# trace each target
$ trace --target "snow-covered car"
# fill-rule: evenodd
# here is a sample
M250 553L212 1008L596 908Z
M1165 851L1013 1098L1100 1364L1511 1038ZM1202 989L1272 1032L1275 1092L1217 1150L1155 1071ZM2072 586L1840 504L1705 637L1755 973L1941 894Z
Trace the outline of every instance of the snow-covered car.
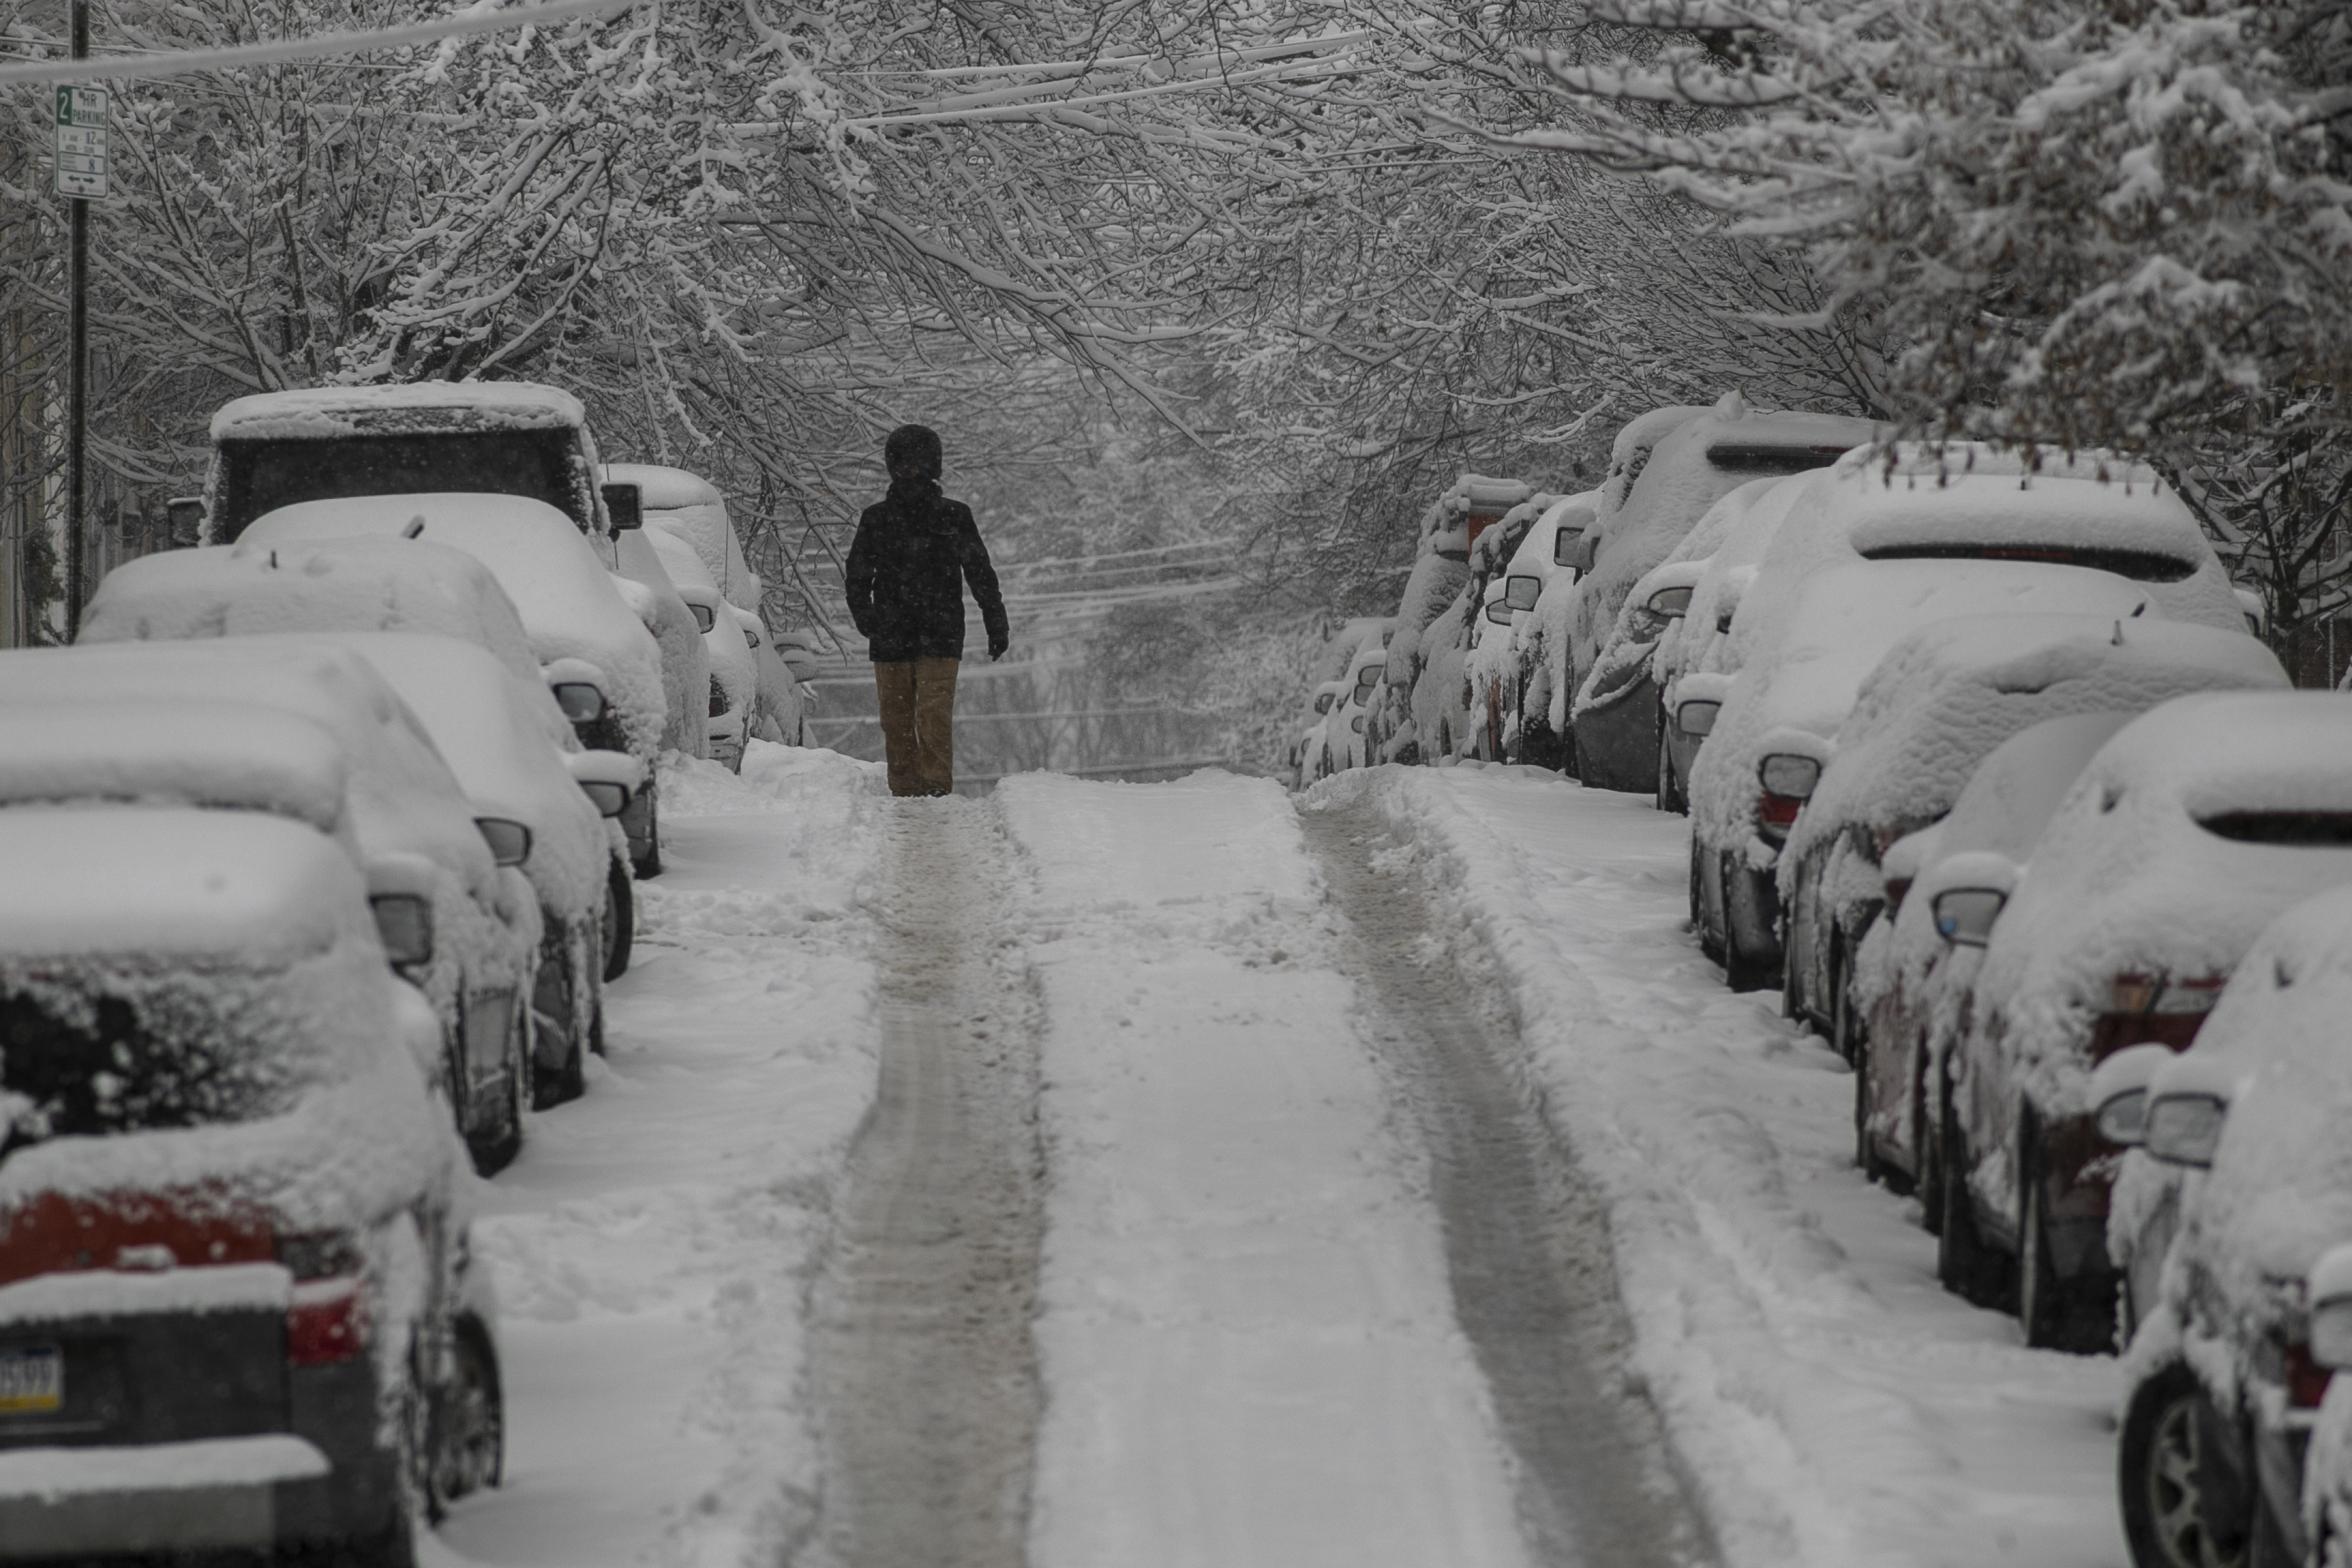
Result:
M440 1016L446 1046L442 1074L454 1119L486 1174L509 1162L523 1139L531 1055L530 997L541 936L538 904L521 870L532 847L522 824L478 812L414 713L360 656L332 647L282 646L275 639L226 638L11 652L0 659L0 811L61 802L166 802L204 808L287 815L343 845L388 921L388 947Z
M1388 663L1387 651L1377 639L1368 639L1348 668L1341 699L1327 717L1320 777L1340 771L1367 766L1380 759L1372 753L1369 732L1370 716L1381 705Z
M1308 707L1314 717L1294 746L1292 759L1294 788L1303 788L1324 774L1323 752L1327 742L1325 722L1349 689L1345 681L1334 680L1321 683L1317 689Z
M1968 895L1939 911L1938 900L1948 888L1968 889L1991 867L2011 884L2021 878L2042 832L2093 756L2135 716L2133 712L2090 712L2042 721L2006 739L1978 763L1947 816L1896 841L1881 858L1883 911L1856 948L1846 995L1864 1024L1847 1034L1854 1042L1856 1158L1867 1178L1918 1193L1927 1229L1941 1232L1943 1194L1937 1158L1943 1062L1999 906Z
M1702 558L1669 558L1636 581L1619 609L1616 622L1580 689L1572 712L1582 714L1618 701L1637 686L1657 694L1653 662L1660 638L1683 619L1706 562ZM1685 809L1679 784L1670 788L1668 773L1661 766L1652 784L1662 809ZM1661 764L1666 756L1663 732L1656 742Z
M475 643L523 679L541 680L541 666L512 602L487 566L471 555L435 543L394 538L351 538L248 542L163 552L126 562L108 573L83 615L78 641L89 643L191 638L310 630L381 630L451 637Z
M1979 1298L1995 1296L2014 1258L2017 1304L2031 1344L2100 1350L2113 1340L2116 1278L2105 1243L2115 1146L2095 1127L2089 1100L2093 1069L2127 1045L2188 1047L2244 952L2276 916L2305 897L2352 880L2352 696L2321 692L2227 692L2179 697L2135 719L2092 760L2045 830L2023 880L2008 888L1995 877L1940 891L1937 904L2000 907L1968 998L1966 1032L1947 1057L1941 1162L1948 1192L1942 1240L1956 1279Z
M2200 690L2285 689L2288 677L2269 650L2242 632L2140 618L2123 623L2092 616L2003 613L1930 622L1897 643L1870 674L1835 735L1835 749L1778 857L1778 888L1784 938L1784 1013L1815 1024L1851 1061L1858 1056L1853 1025L1860 1016L1843 998L1854 949L1882 904L1880 857L1896 841L1945 815L1984 755L2010 736L2044 720L2079 712L2144 710L2172 697Z
M802 683L815 674L816 660L803 633L790 634L787 640L773 637L761 614L730 603L729 611L751 652L756 673L756 697L751 732L756 737L795 747L803 743L808 695Z
M460 551L486 564L514 605L547 680L586 746L626 752L645 764L647 783L621 819L638 875L654 876L660 868L658 810L653 771L662 750L678 742L665 689L665 662L660 646L623 598L621 584L570 521L543 503L518 497L465 493L362 498L289 505L251 522L244 542L258 549L289 542L360 537L420 539ZM703 744L698 708L693 738L698 753Z
M2120 1436L2119 1503L2135 1563L2148 1568L2188 1563L2339 1563L2315 1538L2352 1541L2345 1443L2347 1388L2331 1391L2332 1373L2352 1359L2352 1171L2344 1160L2344 1128L2352 1112L2352 1050L2346 1049L2345 1021L2352 1005L2352 889L2337 889L2282 913L2245 953L2190 1048L2176 1058L2161 1047L2113 1058L2093 1082L2101 1129L2125 1146L2108 1235L2125 1248L2143 1306L2124 1364L2131 1387Z
M1740 604L1780 527L1805 495L1818 469L1790 476L1752 481L1728 493L1696 525L1678 553L1703 563L1682 615L1670 620L1658 635L1650 676L1659 693L1661 743L1657 798L1662 808L1686 812L1690 771L1726 696L1740 653L1732 634Z
M1434 500L1420 519L1418 550L1396 613L1388 644L1389 665L1380 703L1368 716L1368 731L1378 761L1417 761L1425 740L1415 713L1419 680L1433 656L1454 652L1465 617L1453 612L1470 573L1469 557L1475 537L1533 494L1523 481L1465 473Z
M1883 427L1863 419L1839 416L1755 412L1737 392L1727 394L1711 409L1671 420L1643 463L1612 477L1598 520L1599 539L1591 571L1579 586L1561 684L1576 695L1570 715L1580 776L1590 786L1648 793L1656 791L1659 698L1643 659L1631 678L1601 693L1586 689L1626 600L1640 579L1667 560L1719 498L1752 480L1822 468L1883 434Z
M234 542L268 511L294 505L361 498L447 498L460 492L533 500L564 515L617 580L625 601L659 644L670 746L694 756L704 755L703 718L708 700L708 661L695 620L642 533L641 491L633 482L602 482L595 445L580 400L557 388L529 382L435 382L292 390L249 395L224 405L212 420L213 458L207 479L203 542ZM492 507L484 515L510 515Z
M650 521L643 531L702 632L709 674L705 733L709 757L740 773L759 701L760 677L758 660L737 616L688 538Z
M688 541L701 561L707 574L730 605L756 614L761 608L762 580L751 569L728 511L723 493L707 480L685 469L650 464L619 463L605 465L601 471L605 482L635 484L646 530L661 530Z
M1515 716L1507 721L1517 735L1510 760L1557 770L1566 766L1564 693L1555 701L1549 650L1565 640L1573 590L1581 574L1590 529L1595 523L1598 489L1555 500L1544 508L1510 563L1507 597L1528 613L1516 624L1513 642L1514 660L1506 703ZM1526 605L1527 577L1538 580L1534 600Z
M478 813L521 824L530 833L530 852L521 868L538 899L543 933L532 996L535 1108L545 1109L583 1092L585 1057L604 1051L604 981L625 970L634 931L634 895L625 849L608 826L643 781L642 764L624 752L583 751L543 686L517 678L476 647L449 638L383 632L297 633L302 642L349 649L363 658L417 716Z
M1775 985L1782 975L1776 859L1834 750L1834 739L1865 679L1895 644L1924 624L1965 615L2053 610L2124 620L2144 612L2147 600L2137 584L2105 572L2020 561L1859 561L1819 569L1801 583L1779 640L1756 650L1731 680L1711 730L1694 762L1689 786L1692 868L1703 945L1722 962L1734 989Z
M233 1550L408 1567L413 1513L500 1479L503 1420L494 1305L467 1239L465 1154L427 1085L441 1049L434 1007L389 969L361 876L341 847L310 825L265 813L110 805L0 809L0 1562L171 1561Z

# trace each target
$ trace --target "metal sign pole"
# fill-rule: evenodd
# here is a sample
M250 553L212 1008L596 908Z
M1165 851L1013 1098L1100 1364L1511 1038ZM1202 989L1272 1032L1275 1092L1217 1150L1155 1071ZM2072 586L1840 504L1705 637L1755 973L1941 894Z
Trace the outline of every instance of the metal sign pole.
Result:
M77 638L84 595L88 322L87 318L88 197L70 197L69 287L70 290L68 408L68 509L65 637L68 644ZM70 54L76 59L89 57L88 0L71 0ZM78 119L69 99L60 117L69 122Z

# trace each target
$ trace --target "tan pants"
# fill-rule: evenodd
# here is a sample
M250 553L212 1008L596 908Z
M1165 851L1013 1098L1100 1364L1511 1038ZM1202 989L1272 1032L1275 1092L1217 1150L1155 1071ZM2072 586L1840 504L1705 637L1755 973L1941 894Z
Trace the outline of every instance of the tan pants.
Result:
M925 658L908 661L877 662L874 664L881 723L885 739L889 788L896 796L942 795L953 791L952 717L960 661L954 658Z

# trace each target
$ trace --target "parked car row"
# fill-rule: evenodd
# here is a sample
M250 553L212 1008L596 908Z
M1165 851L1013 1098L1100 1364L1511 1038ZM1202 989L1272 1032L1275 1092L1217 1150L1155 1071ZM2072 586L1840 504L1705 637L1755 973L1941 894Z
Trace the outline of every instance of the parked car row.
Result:
M582 1094L604 1034L604 987L628 967L637 877L661 868L654 764L666 751L739 763L751 735L797 736L803 676L758 617L758 590L714 489L674 468L602 468L576 400L547 387L463 384L279 393L235 401L218 415L201 546L129 562L99 585L74 647L0 653L0 1562L294 1550L341 1563L409 1564L414 1521L500 1477L504 1431L494 1306L468 1244L469 1193L522 1148L532 1113Z

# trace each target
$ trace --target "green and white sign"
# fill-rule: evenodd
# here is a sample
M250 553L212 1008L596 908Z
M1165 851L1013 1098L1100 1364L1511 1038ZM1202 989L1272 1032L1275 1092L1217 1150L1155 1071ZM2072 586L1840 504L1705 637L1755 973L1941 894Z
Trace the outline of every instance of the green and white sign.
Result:
M56 191L62 196L82 199L102 199L108 195L108 89L97 87L61 85L57 89L55 161Z

